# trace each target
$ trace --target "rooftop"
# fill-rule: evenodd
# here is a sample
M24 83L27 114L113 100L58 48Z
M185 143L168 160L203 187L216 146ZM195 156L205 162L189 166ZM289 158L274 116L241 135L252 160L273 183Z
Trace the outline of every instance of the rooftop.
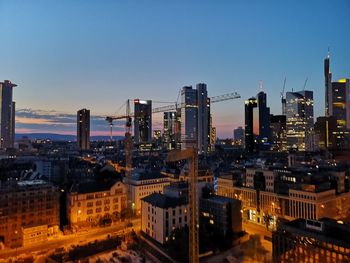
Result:
M154 193L142 199L142 200L148 203L152 204L152 206L153 206L165 209L170 208L175 208L175 207L187 204L187 202L182 198L180 198L170 197L163 194L158 193Z
M132 179L136 181L148 180L157 179L161 179L168 178L159 172L155 172L151 171L152 172L145 171L147 172L137 172L132 174Z
M98 192L107 191L109 191L113 185L117 182L117 180L113 180L103 181L105 180L98 181L92 180L94 181L90 181L80 182L72 185L70 192L75 192L81 194Z
M346 223L332 219L328 218L323 218L317 221L310 221L324 226L318 230L316 228L308 227L307 221L300 218L287 223L282 224L281 227L283 229L289 231L294 234L301 234L301 235L314 237L315 239L325 241L350 248L350 225Z

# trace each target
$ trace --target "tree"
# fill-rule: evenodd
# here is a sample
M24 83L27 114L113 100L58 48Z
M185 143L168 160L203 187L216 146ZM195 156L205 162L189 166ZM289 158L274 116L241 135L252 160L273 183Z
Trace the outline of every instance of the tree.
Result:
M263 216L263 220L266 227L266 229L268 229L272 220L273 220L272 216L270 214L266 214Z

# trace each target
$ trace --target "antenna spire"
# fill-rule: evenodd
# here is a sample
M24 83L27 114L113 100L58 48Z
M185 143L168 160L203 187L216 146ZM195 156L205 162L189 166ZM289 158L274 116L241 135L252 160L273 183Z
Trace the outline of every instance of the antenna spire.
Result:
M263 84L261 79L260 81L260 92L264 91L263 90Z
M327 56L328 60L330 57L330 47L328 47Z

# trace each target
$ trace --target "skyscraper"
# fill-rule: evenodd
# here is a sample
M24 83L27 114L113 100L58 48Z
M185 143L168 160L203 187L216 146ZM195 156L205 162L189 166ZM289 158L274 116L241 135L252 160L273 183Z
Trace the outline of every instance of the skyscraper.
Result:
M207 87L205 83L200 83L196 85L196 89L194 89L190 86L186 86L182 88L181 95L182 104L181 113L181 142L182 140L181 148L184 149L191 147L196 147L199 153L207 153L210 148L211 119L210 110L210 100L207 94Z
M164 112L163 125L163 138L164 148L170 150L175 149L176 147L176 123L177 119L176 112Z
M306 144L307 138L310 134L313 129L314 120L313 107L313 92L305 90L297 92L286 92L286 117L287 139L287 148L296 148L301 151L308 150Z
M325 138L324 143L325 148L349 148L350 146L350 101L350 84L349 79L344 78L336 82L332 82L332 75L330 71L330 57L329 50L327 56L324 61L325 89L325 133ZM336 122L336 128L332 127L332 131L329 126L330 118L335 118Z
M257 94L257 101L258 105L257 106L259 117L259 133L258 140L259 148L262 150L269 150L270 148L271 133L270 120L270 109L267 105L267 94L262 91Z
M90 147L90 110L84 109L82 109L77 112L77 139L78 147L82 150L88 150Z
M198 113L197 108L198 108L197 101L197 91L190 86L184 86L181 91L181 100L182 104L181 111L181 149L184 149L192 147L197 147L197 141L198 137L197 128Z
M257 99L253 97L245 101L245 148L247 152L254 152L255 148L255 140L254 129L256 132L256 128L259 124L256 122L256 118L254 118L254 111L257 107Z
M207 95L207 85L203 83L200 83L196 85L197 94L198 116L198 126L197 124L198 130L198 139L197 146L199 153L207 153L209 149L208 147L210 144L210 121L211 123L210 118L211 118L210 113L210 100Z
M138 144L150 144L152 141L152 101L150 100L146 100L148 101L142 100L137 99L135 100L134 101L134 112L135 116L134 121L134 129L135 143Z
M13 102L13 88L18 85L12 83L8 80L3 81L5 82L0 82L0 148L10 148L14 147L15 131L15 102Z
M285 151L287 150L286 131L286 116L284 115L271 115L270 119L271 135L271 149L275 151Z

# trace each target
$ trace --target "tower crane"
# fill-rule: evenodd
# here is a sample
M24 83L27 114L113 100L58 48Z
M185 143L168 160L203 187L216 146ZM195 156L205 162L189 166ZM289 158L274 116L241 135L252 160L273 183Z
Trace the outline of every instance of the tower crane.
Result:
M167 162L173 162L181 160L189 160L189 167L190 171L189 176L189 218L190 222L189 227L189 262L194 263L199 263L199 247L198 216L197 188L198 172L198 150L193 147L182 151L176 150L169 152L167 158Z
M131 190L130 183L131 179L132 163L132 142L131 131L132 123L132 119L136 114L130 111L130 100L127 100L126 105L126 113L122 115L114 116L107 116L106 119L110 126L110 137L112 140L112 128L114 120L119 120L126 119L125 128L125 156L126 160L125 171L125 176L127 187L127 208L131 210ZM180 108L185 107L185 104L176 102L172 104L152 109L152 114L157 113L169 111L175 111ZM230 93L212 97L210 99L211 103L216 103L229 100L236 99L242 97L236 92L232 92L234 93ZM128 217L128 225L130 222L130 217ZM197 238L198 241L198 235Z

